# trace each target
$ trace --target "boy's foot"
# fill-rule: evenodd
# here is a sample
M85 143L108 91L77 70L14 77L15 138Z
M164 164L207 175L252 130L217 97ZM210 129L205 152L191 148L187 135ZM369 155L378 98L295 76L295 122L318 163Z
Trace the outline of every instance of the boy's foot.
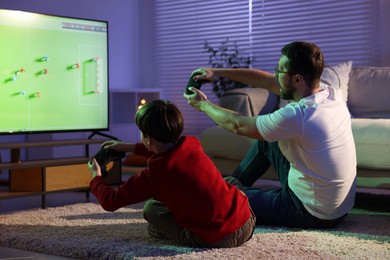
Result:
M161 231L153 225L151 224L149 224L148 229L149 234L153 237L160 239L167 239L167 238L166 234Z

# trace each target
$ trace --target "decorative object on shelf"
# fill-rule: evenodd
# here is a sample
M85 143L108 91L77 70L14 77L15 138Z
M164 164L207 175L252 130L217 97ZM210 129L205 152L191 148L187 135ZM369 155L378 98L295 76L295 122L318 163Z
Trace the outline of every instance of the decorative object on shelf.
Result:
M206 52L210 54L209 59L209 63L212 68L249 68L253 62L253 58L249 55L245 55L240 51L236 42L230 41L228 37L227 39L221 42L220 46L215 48L210 45L207 40L204 43L204 49L206 49ZM213 82L213 91L218 98L220 98L224 92L234 89L239 88L246 88L251 86L245 84L224 78L220 78Z
M142 106L146 104L146 99L145 98L141 98L139 101L139 104L137 108L139 110Z

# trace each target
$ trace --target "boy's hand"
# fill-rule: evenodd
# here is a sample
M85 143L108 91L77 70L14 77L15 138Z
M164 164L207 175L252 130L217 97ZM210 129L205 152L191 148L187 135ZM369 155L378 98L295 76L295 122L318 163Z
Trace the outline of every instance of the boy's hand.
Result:
M101 146L101 148L108 149L112 149L116 150L116 147L119 146L120 146L121 142L116 140L108 140L110 141L105 141Z
M110 141L105 141L101 146L101 148L115 150L121 152L130 152L134 153L135 145L136 144L130 143L125 143L120 141L114 140L108 140Z
M89 162L88 163L89 170L91 175L93 178L97 176L102 176L101 171L101 169L97 162L95 158L91 158Z

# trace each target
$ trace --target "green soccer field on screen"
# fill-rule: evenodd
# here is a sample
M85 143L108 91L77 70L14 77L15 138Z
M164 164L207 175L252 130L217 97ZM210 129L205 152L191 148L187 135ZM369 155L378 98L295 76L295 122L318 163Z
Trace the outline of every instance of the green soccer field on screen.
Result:
M85 20L16 11L0 10L0 36L2 40L0 46L0 101L1 105L0 122L0 133L55 131L102 129L108 128L108 112L107 23L102 21Z

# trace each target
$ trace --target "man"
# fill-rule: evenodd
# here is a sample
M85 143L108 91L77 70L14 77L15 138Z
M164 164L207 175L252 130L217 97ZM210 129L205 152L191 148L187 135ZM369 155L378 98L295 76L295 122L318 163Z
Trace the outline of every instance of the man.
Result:
M279 225L306 228L317 228L330 227L338 224L353 206L355 194L356 162L355 147L351 128L350 115L340 93L331 87L319 84L324 65L323 53L315 44L304 42L292 42L281 49L281 56L273 74L264 71L252 69L200 69L193 71L202 74L193 78L197 80L213 81L221 76L257 87L265 88L277 94L283 99L292 100L288 105L270 114L252 117L242 116L234 112L220 107L208 101L206 95L197 89L192 88L193 94L184 94L189 104L198 110L204 112L220 126L233 133L258 139L232 175L248 187L245 191L257 218L257 224L266 225ZM249 188L267 169L272 164L279 177L281 187L270 190Z

